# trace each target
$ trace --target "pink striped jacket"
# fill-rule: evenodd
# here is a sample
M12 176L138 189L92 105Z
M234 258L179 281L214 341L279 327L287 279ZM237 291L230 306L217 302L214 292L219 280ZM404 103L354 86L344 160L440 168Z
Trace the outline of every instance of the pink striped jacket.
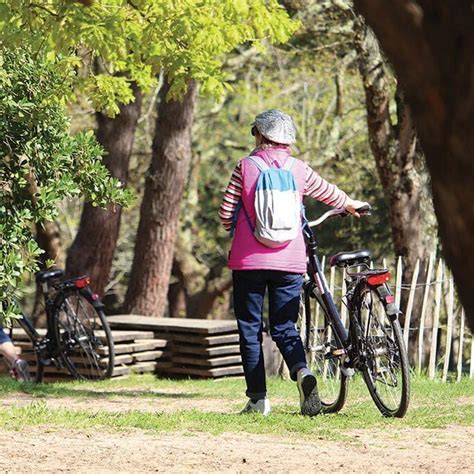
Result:
M283 247L271 248L264 246L253 237L252 232L242 209L240 209L227 265L233 270L255 270L259 269L276 270L298 273L304 273L306 269L306 255L302 233L293 241ZM236 166L224 194L223 200L219 210L219 217L226 230L231 230L233 218L239 202L242 201L252 222L255 220L254 198L255 188L259 173L255 165L243 159ZM335 207L343 207L347 199L347 195L336 186L326 181L301 160L297 160L292 169L301 197L309 196ZM255 149L250 155L257 155L264 159L269 166L283 166L290 153L289 147L280 146L263 149Z

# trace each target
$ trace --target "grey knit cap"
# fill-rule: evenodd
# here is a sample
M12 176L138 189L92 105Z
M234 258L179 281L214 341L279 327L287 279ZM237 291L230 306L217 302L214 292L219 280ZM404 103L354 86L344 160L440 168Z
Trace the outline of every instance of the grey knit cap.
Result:
M289 115L277 109L270 109L263 112L256 116L255 121L252 123L262 135L273 142L290 145L296 141L296 129L292 119Z

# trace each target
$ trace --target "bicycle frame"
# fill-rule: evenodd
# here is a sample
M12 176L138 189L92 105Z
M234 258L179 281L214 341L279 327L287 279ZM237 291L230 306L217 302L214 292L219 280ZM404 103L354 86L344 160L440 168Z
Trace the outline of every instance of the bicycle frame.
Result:
M327 281L322 270L320 262L317 253L317 245L314 234L311 229L309 223L305 222L303 226L303 233L306 239L308 263L308 274L310 277L310 284L317 288L319 295L314 295L319 299L321 304L325 307L327 313L331 319L336 338L339 344L340 348L344 348L349 340L349 336L348 332L344 326L328 287Z
M45 304L47 328L46 336L40 335L33 325L30 319L24 314L18 319L18 323L23 329L33 343L34 349L41 356L42 362L46 365L50 364L51 359L57 360L62 353L64 348L53 331L55 313L57 306L57 301L63 292L69 289L75 289L81 294L96 308L102 308L103 304L92 292L89 286L78 287L75 283L77 279L74 279L63 282L57 286L53 286L59 291L54 298L50 298L49 290L51 285L48 281L41 284L42 291Z
M348 309L349 323L347 331L344 326L329 290L317 253L317 243L311 227L320 224L330 217L345 214L344 209L332 209L315 221L302 223L307 250L307 277L304 284L305 334L305 349L311 357L310 363L314 365L314 369L322 378L322 400L325 413L335 413L342 408L346 400L348 380L357 370L361 372L370 394L380 412L385 416L401 417L405 415L409 402L409 365L398 318L400 312L388 285L390 275L387 269L373 269L369 267L370 255L369 251L343 252L331 258L331 264L346 268L345 279L347 290L343 298ZM325 320L323 325L312 315L317 315L317 303L322 307ZM362 215L370 214L370 207L357 210ZM313 304L311 298L316 300Z

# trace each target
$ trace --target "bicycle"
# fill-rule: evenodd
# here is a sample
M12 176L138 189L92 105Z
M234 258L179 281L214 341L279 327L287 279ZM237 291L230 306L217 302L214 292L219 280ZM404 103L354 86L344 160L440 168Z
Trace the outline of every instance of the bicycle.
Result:
M321 224L330 217L348 215L346 209L332 209L313 222L304 221L303 228L306 243L308 267L302 291L299 324L309 366L317 378L323 413L335 413L342 409L347 397L349 380L356 370L361 372L372 398L380 412L386 417L403 417L408 409L410 394L409 362L398 318L400 312L388 285L390 274L387 269L370 269L371 253L366 250L338 253L330 258L330 265L345 268L345 279L347 290L342 300L348 309L348 331L343 323L329 290L317 253L317 244L311 228ZM370 215L370 206L365 206L357 211L362 215Z
M61 269L37 272L36 281L41 287L45 303L47 329L45 336L40 335L28 318L23 314L17 321L31 340L36 360L36 373L35 382L42 383L44 376L45 367L54 366L59 370L65 368L75 379L90 380L109 378L113 373L115 352L112 334L104 313L102 304L97 295L93 293L89 285L91 280L86 276L60 281L64 274Z

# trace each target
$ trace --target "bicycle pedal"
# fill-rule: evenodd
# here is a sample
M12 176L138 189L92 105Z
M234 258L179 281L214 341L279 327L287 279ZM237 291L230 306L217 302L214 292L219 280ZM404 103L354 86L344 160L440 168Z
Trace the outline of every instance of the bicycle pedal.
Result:
M346 350L341 348L342 349L336 349L330 352L331 356L336 357L341 356L346 354Z

